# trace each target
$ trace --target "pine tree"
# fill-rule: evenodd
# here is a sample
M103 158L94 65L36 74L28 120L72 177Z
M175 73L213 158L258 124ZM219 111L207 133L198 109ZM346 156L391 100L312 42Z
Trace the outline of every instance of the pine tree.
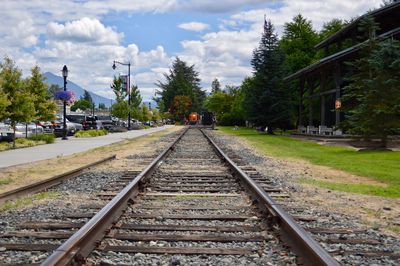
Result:
M62 88L57 84L51 84L49 88L48 87L48 91L47 93L49 98L54 99L54 96L56 92L63 90L63 88Z
M217 92L221 92L221 86L219 80L216 78L215 78L212 83L211 86L211 93L213 94Z
M140 91L137 86L138 85L132 85L130 94L131 103L130 108L131 106L131 116L136 119L140 119L141 116L140 111L140 106L142 102L142 97L141 99Z
M116 96L116 100L117 102L124 101L127 95L126 91L123 87L123 81L119 76L118 78L114 76L113 82L110 86Z
M82 98L88 102L92 105L93 104L93 100L91 94L86 90L84 90L84 93Z
M55 103L48 94L48 86L44 82L45 78L40 71L40 67L36 66L31 69L31 76L26 81L27 90L34 96L34 102L35 112L34 119L45 121L53 120L55 114L57 110L57 107Z
M185 62L181 60L177 57L173 63L172 67L169 73L170 74L164 73L165 82L158 81L157 86L161 89L155 93L160 96L164 103L166 109L160 111L168 111L171 107L175 96L188 96L191 101L191 107L190 111L194 111L199 112L203 105L205 97L205 92L201 89L200 84L200 80L198 77L198 73L194 69L194 65L188 66Z
M273 129L278 127L283 128L287 128L291 126L290 121L290 115L291 113L289 108L290 98L288 91L282 85L282 80L285 74L283 66L284 59L284 54L279 45L277 36L274 32L273 24L269 21L265 21L263 34L258 48L254 50L251 63L254 71L254 78L251 83L251 86L247 86L243 103L243 108L245 112L246 119L254 123L258 126L264 127L268 126L269 133L273 133Z
M346 115L346 120L342 123L342 127L352 134L361 135L365 140L369 140L374 137L381 139L381 147L386 147L388 135L398 132L400 128L400 42L390 39L380 43L371 38L364 48L363 55L361 58L350 64L353 68L353 74L350 79L351 83L343 89L344 110Z
M131 101L131 107L134 108L139 108L141 103L142 103L142 98L140 94L140 90L138 89L137 85L132 85L131 89L131 93L130 97Z

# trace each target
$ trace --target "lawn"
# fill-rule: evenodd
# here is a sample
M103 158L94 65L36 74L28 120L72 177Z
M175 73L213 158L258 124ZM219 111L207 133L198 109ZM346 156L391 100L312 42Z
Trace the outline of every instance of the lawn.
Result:
M400 152L382 151L367 151L359 152L350 148L342 147L324 146L311 142L294 139L287 136L273 136L257 132L252 129L241 128L234 131L232 127L219 127L218 129L223 132L245 138L257 149L267 155L278 157L302 159L306 160L313 164L326 166L373 179L387 184L387 187L362 184L349 184L328 182L305 179L300 179L301 182L314 184L334 190L395 198L400 198Z

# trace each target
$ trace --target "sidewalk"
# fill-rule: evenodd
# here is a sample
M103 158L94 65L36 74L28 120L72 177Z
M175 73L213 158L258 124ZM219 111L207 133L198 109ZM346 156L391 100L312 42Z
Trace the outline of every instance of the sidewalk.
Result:
M120 133L111 133L105 136L86 138L81 138L69 137L68 140L62 140L59 138L56 139L55 143L35 146L33 147L10 150L0 152L0 168L27 163L48 159L61 156L65 156L85 151L129 139L135 138L173 127L172 124L160 127L140 130L136 130Z

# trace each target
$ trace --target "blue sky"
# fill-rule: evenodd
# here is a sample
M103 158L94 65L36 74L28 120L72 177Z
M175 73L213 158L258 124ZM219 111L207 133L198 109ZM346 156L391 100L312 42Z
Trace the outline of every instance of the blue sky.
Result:
M189 63L194 65L200 76L203 88L209 90L213 79L218 78L223 85L239 85L244 78L252 73L250 63L252 51L258 44L262 31L264 13L275 25L278 35L282 33L284 24L300 13L312 22L315 29L319 31L324 23L334 18L348 19L380 6L382 0L339 1L335 0L234 0L226 1L204 0L79 0L74 1L26 0L2 0L0 12L0 56L10 56L27 77L33 65L39 65L43 72L50 71L59 76L63 64L67 65L70 71L69 79L86 89L109 98L113 97L110 85L114 75L126 74L128 68L119 66L115 72L111 67L114 60L132 63L132 82L138 85L144 100L150 99L157 88L154 84L159 80L163 80L163 76L176 56Z

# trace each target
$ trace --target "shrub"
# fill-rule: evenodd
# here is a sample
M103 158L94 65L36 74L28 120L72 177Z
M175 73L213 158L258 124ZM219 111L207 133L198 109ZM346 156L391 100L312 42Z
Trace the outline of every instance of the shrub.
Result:
M26 138L18 138L15 140L16 146L16 147L20 148L23 147L27 147L36 146L38 143L38 141L31 140Z
M55 139L55 135L53 134L37 134L39 135L34 135L29 137L28 139L35 141L43 141L47 144L49 144L54 143Z
M82 130L77 132L74 136L79 138L80 137L94 137L106 135L108 134L108 131L104 129L99 129L101 130L90 130L82 131Z
M243 126L245 125L245 121L241 118L236 117L233 115L229 113L225 114L223 114L219 119L218 124L222 126L235 126L235 125L239 126Z

